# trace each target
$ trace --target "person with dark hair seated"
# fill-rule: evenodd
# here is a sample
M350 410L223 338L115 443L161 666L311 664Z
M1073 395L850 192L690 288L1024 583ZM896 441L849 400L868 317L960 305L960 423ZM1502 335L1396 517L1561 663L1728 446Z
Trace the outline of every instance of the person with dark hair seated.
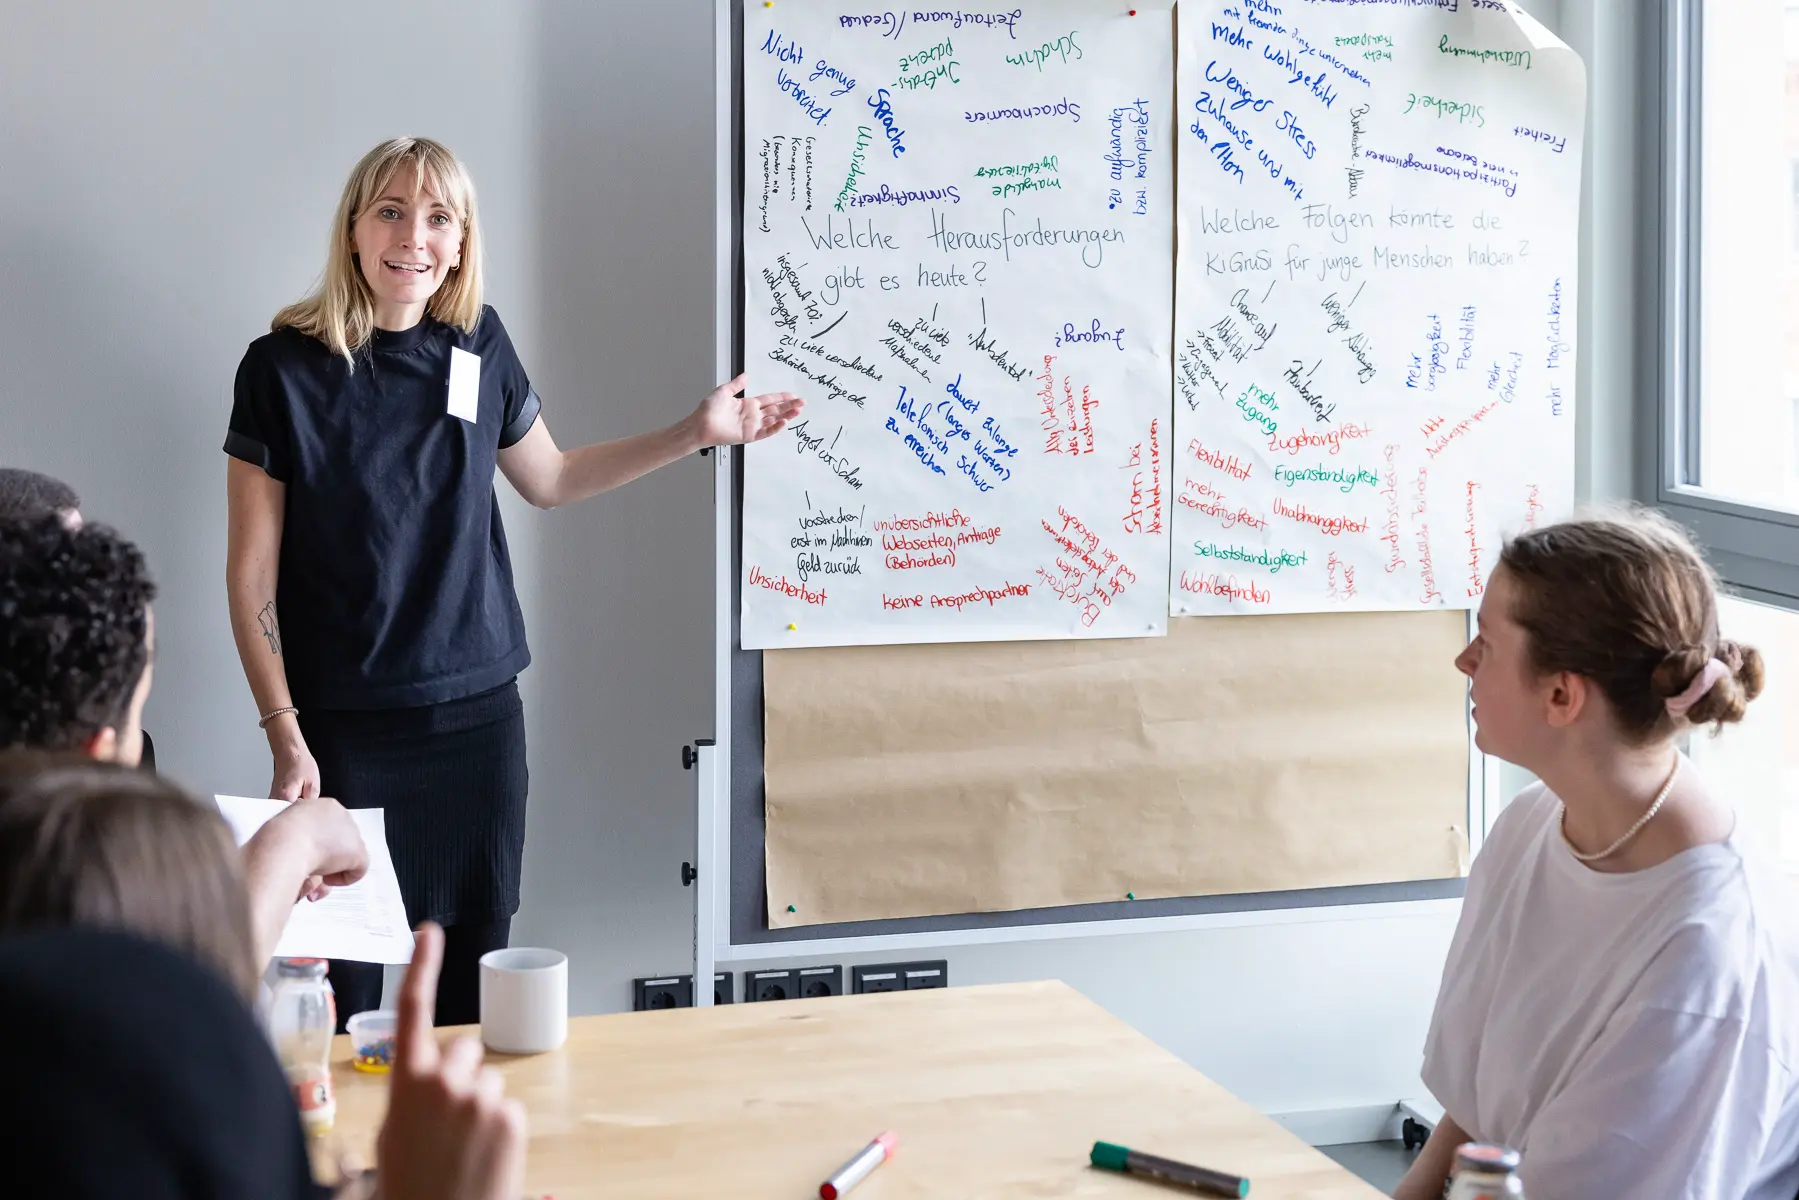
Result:
M136 1200L286 1200L327 1194L314 1184L294 1095L247 1003L259 969L249 938L249 911L230 837L221 818L156 776L72 756L14 751L0 756L0 1026L9 1030L7 1072L30 1092L0 1125L6 1196L83 1200L129 1196ZM404 983L388 1114L378 1142L378 1177L357 1179L343 1194L398 1200L518 1200L524 1163L526 1119L474 1042L440 1055L430 1029L443 933L426 924Z
M0 523L0 656L0 745L79 750L95 758L136 766L140 751L141 713L151 688L154 641L152 603L156 592L139 549L103 526L68 527L55 515Z
M70 529L79 528L84 522L79 495L72 486L59 479L37 472L18 468L0 468L0 521L35 520L45 516L55 515ZM155 771L156 765L154 741L147 730L142 730L139 765L142 769Z
M68 526L57 516L43 516L29 521L0 522L0 746L78 751L94 759L135 767L139 760L141 717L152 683L154 649L153 586L139 549L103 525ZM367 868L367 852L353 818L332 799L314 798L294 804L268 823L243 847L243 864L259 964L273 951L296 900L357 879Z

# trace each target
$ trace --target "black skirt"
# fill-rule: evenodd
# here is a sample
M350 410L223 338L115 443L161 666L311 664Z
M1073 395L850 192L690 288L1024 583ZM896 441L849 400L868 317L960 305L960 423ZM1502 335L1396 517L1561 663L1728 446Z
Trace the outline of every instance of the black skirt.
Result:
M515 680L490 691L429 706L366 711L312 710L299 713L300 727L320 769L322 791L350 808L384 808L385 831L408 916L414 925L428 918L445 926L510 918L518 909L528 781L523 707Z

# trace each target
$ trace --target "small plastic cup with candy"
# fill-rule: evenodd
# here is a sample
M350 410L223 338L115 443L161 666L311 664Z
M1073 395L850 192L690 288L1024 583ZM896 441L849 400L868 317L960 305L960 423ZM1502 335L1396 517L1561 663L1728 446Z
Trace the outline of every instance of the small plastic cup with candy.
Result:
M347 1021L346 1029L353 1049L352 1064L356 1070L374 1073L387 1073L393 1064L397 1014L390 1010L373 1010L356 1014Z

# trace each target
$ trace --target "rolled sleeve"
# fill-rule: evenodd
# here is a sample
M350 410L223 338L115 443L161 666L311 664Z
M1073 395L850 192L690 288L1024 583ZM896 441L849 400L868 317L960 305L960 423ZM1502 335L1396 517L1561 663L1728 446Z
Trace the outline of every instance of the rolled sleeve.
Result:
M540 399L534 388L528 387L517 414L510 419L502 431L498 445L501 450L519 443L529 431L539 416L541 405Z
M290 463L287 448L285 413L286 400L279 378L258 352L258 344L253 344L240 363L234 386L234 399L223 450L228 455L256 466L278 481L286 482L290 476Z
M224 452L228 455L256 466L273 475L271 469L271 458L267 445L235 429L229 429L223 447Z

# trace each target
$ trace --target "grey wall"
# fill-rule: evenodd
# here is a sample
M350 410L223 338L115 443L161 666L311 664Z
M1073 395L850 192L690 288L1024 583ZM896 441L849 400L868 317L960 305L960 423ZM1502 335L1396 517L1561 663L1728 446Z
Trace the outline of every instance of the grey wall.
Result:
M503 313L563 445L644 430L683 415L710 386L712 168L711 5L702 0L613 3L325 2L283 6L170 0L138 5L4 1L0 41L0 463L49 470L79 487L91 517L114 523L145 547L159 584L160 664L147 719L167 771L198 790L267 793L269 761L225 622L223 440L236 361L278 307L305 292L321 266L329 220L348 168L375 141L406 132L443 138L470 163L481 195L493 303ZM569 949L578 1010L627 1007L629 976L678 966L687 947L689 903L677 873L692 844L691 778L678 768L679 742L710 731L710 461L695 459L572 510L538 514L499 483L537 662L525 676L533 783L520 937Z

